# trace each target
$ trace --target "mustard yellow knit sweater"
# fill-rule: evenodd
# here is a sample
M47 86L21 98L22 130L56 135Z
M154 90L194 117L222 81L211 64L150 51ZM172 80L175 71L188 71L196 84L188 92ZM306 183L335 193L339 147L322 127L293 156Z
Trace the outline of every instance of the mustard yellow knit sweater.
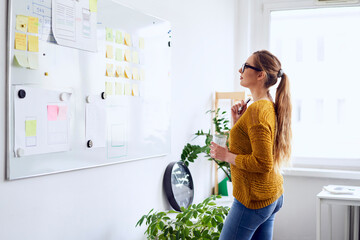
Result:
M273 103L267 100L258 100L249 106L245 112L231 129L229 139L229 148L230 152L237 154L235 161L235 165L231 165L231 173L233 185L233 194L235 198L248 208L253 209L257 209L265 207L271 204L283 194L283 178L281 174L274 170L273 153L276 119L275 111Z

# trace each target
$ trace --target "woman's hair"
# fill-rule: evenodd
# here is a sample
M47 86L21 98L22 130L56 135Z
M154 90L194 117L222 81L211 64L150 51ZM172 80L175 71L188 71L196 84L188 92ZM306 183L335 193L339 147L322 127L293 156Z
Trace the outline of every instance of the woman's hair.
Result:
M266 50L262 50L253 53L254 59L254 65L259 68L266 72L266 79L264 85L265 88L269 89L272 86L276 84L279 78L281 79L279 84L276 90L275 102L276 122L276 128L274 150L274 161L275 169L279 170L282 165L290 163L292 130L291 129L291 115L292 111L291 96L290 91L289 80L287 76L281 68L281 64L277 57L273 55L273 54ZM268 89L268 95L271 98L270 94Z

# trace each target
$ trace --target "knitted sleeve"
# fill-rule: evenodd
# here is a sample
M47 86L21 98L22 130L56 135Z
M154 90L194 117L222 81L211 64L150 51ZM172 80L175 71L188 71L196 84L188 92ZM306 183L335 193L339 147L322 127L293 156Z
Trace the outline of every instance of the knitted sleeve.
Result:
M235 160L235 166L238 168L243 169L249 172L253 172L264 173L269 172L273 170L273 146L272 135L271 131L270 126L265 123L259 123L254 125L249 128L249 136L251 144L252 154L244 155L238 154Z

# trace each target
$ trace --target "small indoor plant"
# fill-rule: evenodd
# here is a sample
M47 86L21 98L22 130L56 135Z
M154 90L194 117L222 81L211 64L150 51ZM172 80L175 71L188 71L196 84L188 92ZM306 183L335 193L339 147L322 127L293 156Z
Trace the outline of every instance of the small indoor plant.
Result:
M230 165L229 163L220 161L210 157L210 145L213 138L213 134L212 136L210 129L207 133L202 130L198 130L195 134L195 138L201 136L205 137L204 146L197 145L193 145L188 142L184 147L182 151L181 157L181 161L188 166L190 162L194 162L194 160L198 158L199 154L205 154L205 155L209 161L214 161L218 166L225 174L231 183ZM229 121L226 117L226 111L220 112L220 107L216 111L212 110L207 111L207 113L215 112L215 116L212 120L215 127L215 134L225 135L228 139L229 133L229 126L228 128ZM228 143L227 144L228 147Z
M176 239L188 240L195 239L205 239L214 240L219 239L220 233L223 227L224 220L229 211L229 207L216 205L214 201L217 198L221 198L221 196L213 196L206 198L202 203L190 205L188 208L181 207L181 212L177 212L172 210L165 212L154 212L153 208L147 215L143 215L137 223L136 226L140 226L144 223L148 226L144 234L147 236L147 239L155 239L159 240Z

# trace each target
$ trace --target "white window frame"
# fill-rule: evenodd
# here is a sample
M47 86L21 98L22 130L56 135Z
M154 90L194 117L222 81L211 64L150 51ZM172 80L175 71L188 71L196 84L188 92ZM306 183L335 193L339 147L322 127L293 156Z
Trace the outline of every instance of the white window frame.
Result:
M298 176L317 177L343 179L353 179L360 180L360 159L348 159L344 164L341 158L337 161L333 159L329 160L330 164L322 164L327 159L303 158L305 159L296 158L297 163L293 167L285 168L284 173L285 175ZM271 11L310 9L318 8L341 7L349 7L360 6L360 3L345 3L317 4L315 0L296 1L266 2L269 0L262 0L262 17L259 19L253 18L252 27L261 26L261 30L254 30L254 31L251 37L254 40L258 40L249 48L254 51L261 48L269 49L270 45L270 35Z

